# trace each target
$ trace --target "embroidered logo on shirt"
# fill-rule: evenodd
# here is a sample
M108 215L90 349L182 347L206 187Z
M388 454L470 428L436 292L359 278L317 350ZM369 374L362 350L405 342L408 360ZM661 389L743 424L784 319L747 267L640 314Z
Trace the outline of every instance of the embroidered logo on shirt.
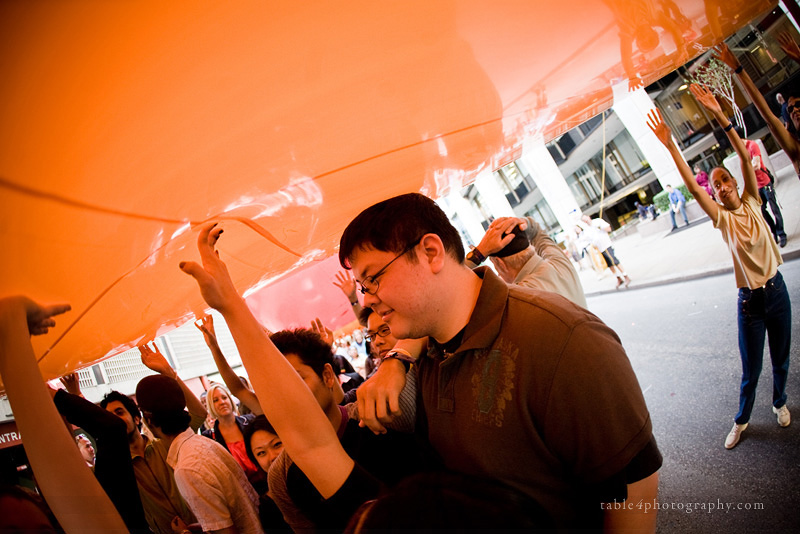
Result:
M504 347L504 343L500 342L498 348L490 351L482 350L475 352L475 370L471 380L474 402L472 419L478 423L491 426L502 427L506 405L512 398L512 391L514 387L518 349L512 346Z

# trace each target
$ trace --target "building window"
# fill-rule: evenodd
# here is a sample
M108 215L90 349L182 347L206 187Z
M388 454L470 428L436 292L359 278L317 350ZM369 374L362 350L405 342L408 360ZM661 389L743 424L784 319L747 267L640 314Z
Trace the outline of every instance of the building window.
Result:
M551 209L546 201L543 200L538 203L524 215L527 217L531 217L540 225L541 229L549 234L558 233L562 229Z
M576 148L576 144L573 139L569 132L567 132L555 141L563 155L568 158L570 153Z
M591 134L595 129L601 125L602 121L602 114L598 114L598 115L579 125L579 128L581 132L585 137Z
M500 169L494 173L496 181L501 189L504 193L508 201L511 206L517 206L525 197L530 191L530 190L523 175L514 162Z

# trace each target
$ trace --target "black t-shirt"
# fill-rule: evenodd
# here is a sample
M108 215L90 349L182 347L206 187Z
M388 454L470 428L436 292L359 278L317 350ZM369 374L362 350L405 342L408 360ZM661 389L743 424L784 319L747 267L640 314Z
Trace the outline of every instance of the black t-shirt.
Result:
M357 421L349 420L340 441L346 452L356 462L356 466L345 484L329 499L325 500L295 463L288 468L286 487L290 497L299 510L320 529L343 530L351 516L364 502L376 498L382 486L393 486L403 478L419 471L421 463L415 436L390 430L385 434L377 435L368 429L359 426Z

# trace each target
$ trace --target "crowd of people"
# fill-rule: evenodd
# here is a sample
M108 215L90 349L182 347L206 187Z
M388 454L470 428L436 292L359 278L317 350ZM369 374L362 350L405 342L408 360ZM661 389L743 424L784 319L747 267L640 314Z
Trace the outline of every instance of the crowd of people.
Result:
M236 375L219 346L210 314L196 320L222 379L197 398L153 344L139 346L143 364L156 373L138 382L135 398L113 391L97 406L82 397L75 373L63 378L64 389L47 388L38 370L29 336L46 333L69 305L44 306L22 296L0 299L0 371L46 505L18 487L0 487L0 524L46 532L258 533L275 531L342 532L421 528L627 531L654 532L657 514L608 503L656 501L662 459L642 392L618 335L590 312L574 264L532 218L503 217L492 221L480 243L467 253L457 230L433 200L413 192L391 198L364 209L343 231L338 254L343 271L333 280L350 303L361 326L339 340L317 319L308 328L268 332L260 325L233 284L216 249L222 230L215 222L200 227L197 242L201 263L185 262L179 267L196 281L202 298L226 321L251 381ZM740 195L733 175L719 166L706 178L712 194L697 181L657 111L650 113L649 126L671 154L686 187L718 228L731 251L738 290L739 342L743 370L738 411L723 446L733 449L749 422L768 332L773 374L773 409L781 426L790 424L786 392L791 326L790 298L778 268L786 238L761 210L766 201L750 153L712 93L696 85L691 92L720 125L740 159L745 191ZM604 222L585 217L575 225L580 239L598 248L622 287L631 281L613 250ZM774 115L770 127L796 166L800 161L800 145ZM750 92L752 84L724 44L716 50ZM800 97L789 95L787 111L795 127L800 126ZM673 199L686 222L682 194Z

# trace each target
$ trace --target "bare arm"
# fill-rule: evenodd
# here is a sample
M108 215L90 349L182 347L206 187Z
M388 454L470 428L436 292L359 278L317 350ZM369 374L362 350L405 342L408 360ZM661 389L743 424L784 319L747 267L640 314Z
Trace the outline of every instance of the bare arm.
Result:
M295 370L273 344L233 285L226 267L217 254L214 247L222 230L208 223L199 231L198 244L202 266L194 262L182 262L180 266L183 271L194 277L206 302L221 313L227 322L266 415L283 442L287 452L324 498L332 496L344 483L354 467L354 462L343 449L333 428L311 392Z
M693 84L690 89L695 98L712 113L718 123L725 131L728 138L732 146L740 159L741 168L744 179L745 190L753 197L759 198L757 182L754 169L750 158L750 154L742 140L733 128L730 122L723 112L718 102L711 92L704 87Z
M332 283L341 290L348 299L357 318L360 318L362 307L358 300L355 280L349 271L341 271L335 275L335 281Z
M656 109L650 111L648 115L648 125L657 137L667 149L676 165L683 181L689 191L690 191L706 214L715 222L717 219L719 207L715 201L697 184L691 171L682 154L673 140L671 131L668 126L664 123L659 111Z
M195 322L195 326L202 332L206 343L210 350L218 370L226 386L232 394L248 407L254 415L261 415L264 413L262 409L257 396L253 392L246 388L227 361L219 346L216 336L212 315L204 315L202 318Z
M745 70L741 70L737 75L745 89L778 143L794 163L800 161L800 145L788 131L779 118L774 115L765 99ZM715 49L717 59L721 60L733 70L740 68L741 64L725 43L721 43Z
M628 484L627 488L628 496L625 502L629 506L606 510L604 514L604 532L618 532L655 533L656 527L657 511L653 508L657 498L659 474L656 472L648 477L632 484Z
M156 346L154 351L148 344L144 344L138 347L141 355L142 362L145 366L158 373L176 380L183 392L187 407L188 412L202 420L206 418L207 413L201 402L193 392L188 387L169 364L165 357Z
M375 373L357 389L357 400L359 415L361 419L360 426L366 426L375 433L385 433L386 429L383 423L388 423L397 415L402 413L400 405L400 396L406 385L406 370L402 362L393 358L386 358ZM399 340L392 351L402 352L413 359L417 359L427 347L427 338Z
M128 533L127 529L112 503L82 459L72 437L63 425L39 370L29 336L45 334L55 323L53 317L69 310L69 305L41 306L27 298L18 296L0 299L0 371L19 430L25 437L25 451L37 475L37 480L44 496L66 532L75 534L88 531Z

